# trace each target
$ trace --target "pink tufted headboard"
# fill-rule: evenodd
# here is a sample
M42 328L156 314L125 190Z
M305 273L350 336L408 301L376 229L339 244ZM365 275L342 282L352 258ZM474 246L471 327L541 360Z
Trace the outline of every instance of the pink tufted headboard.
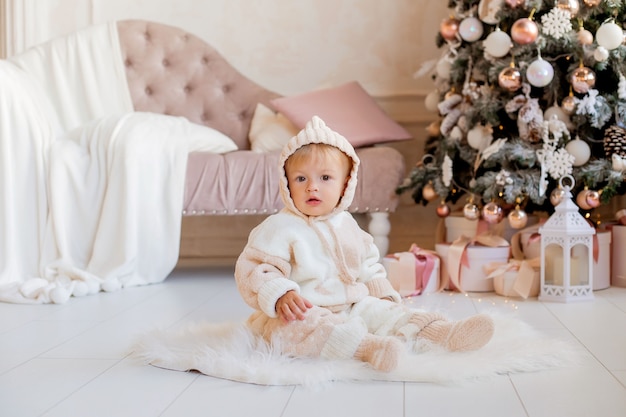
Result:
M248 134L252 116L258 101L270 106L269 101L279 95L261 87L241 74L224 59L219 52L200 38L181 29L163 24L138 20L125 20L116 22L131 96L135 110L152 112L185 117L193 122L220 130L234 140L241 149L249 149Z

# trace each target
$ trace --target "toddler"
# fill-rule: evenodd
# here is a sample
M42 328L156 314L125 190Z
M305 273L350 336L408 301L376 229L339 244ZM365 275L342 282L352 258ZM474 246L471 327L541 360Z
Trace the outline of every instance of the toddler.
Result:
M321 357L331 359L354 358L368 363L384 373L394 369L406 342L431 342L451 351L477 350L489 341L494 331L493 321L487 315L476 315L458 322L447 321L441 314L414 310L401 303L401 297L390 285L371 235L362 230L347 209L355 193L359 160L353 148L345 138L327 127L319 117L314 116L301 131L286 144L279 158L281 196L286 208L266 219L251 232L248 242L236 263L235 276L241 296L255 311L248 320L249 327L268 342L279 345L283 353L301 357Z

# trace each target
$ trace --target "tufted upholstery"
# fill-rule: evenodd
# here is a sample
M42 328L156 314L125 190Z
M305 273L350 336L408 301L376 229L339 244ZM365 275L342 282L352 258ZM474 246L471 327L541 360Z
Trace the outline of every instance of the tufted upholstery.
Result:
M138 20L126 20L117 22L119 35L131 97L136 110L186 117L190 121L217 129L233 139L240 149L249 149L248 133L252 117L257 103L261 102L271 107L269 100L278 96L246 78L231 66L215 49L199 38L178 28L157 23Z
M135 111L145 111L185 117L193 122L214 128L226 134L237 143L239 150L224 155L198 152L189 154L183 215L229 215L274 213L283 206L279 196L277 168L278 152L262 154L250 151L248 135L253 114L258 101L272 108L270 100L279 95L261 87L238 72L213 48L201 39L178 28L158 23L136 20L126 20L117 22L119 36L131 98ZM358 185L350 211L354 213L367 213L371 216L370 230L381 252L386 253L389 225L387 213L395 211L399 201L395 191L405 174L404 158L396 149L385 146L356 149L361 160Z

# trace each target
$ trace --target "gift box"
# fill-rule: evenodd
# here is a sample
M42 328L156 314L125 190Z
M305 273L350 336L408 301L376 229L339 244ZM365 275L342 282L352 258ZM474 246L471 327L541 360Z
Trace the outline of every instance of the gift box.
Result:
M488 277L485 267L494 262L505 263L509 260L510 248L508 243L501 238L496 244L486 245L475 240L463 241L463 236L450 244L446 243L436 243L436 251L440 256L442 261L441 274L442 286L448 289L470 292L490 292L494 291L493 279ZM491 241L496 237L491 236Z
M611 272L611 285L619 287L626 287L626 226L620 225L613 225L611 228L612 249Z
M611 275L610 271L611 259L611 232L607 230L603 231L598 230L596 234L597 242L594 242L594 245L597 245L597 252L594 250L593 279L593 290L599 290L608 288L611 284ZM622 252L623 257L624 252Z
M396 253L387 255L382 259L382 263L387 272L387 276L393 288L403 297L415 296L421 294L435 292L439 290L440 278L440 260L437 254L431 251L424 250L413 244L409 251Z
M510 260L505 264L499 264L495 263L484 267L489 273L488 277L493 278L494 289L497 294L508 297L520 297L524 299L538 296L540 288L540 261L538 257L531 260Z

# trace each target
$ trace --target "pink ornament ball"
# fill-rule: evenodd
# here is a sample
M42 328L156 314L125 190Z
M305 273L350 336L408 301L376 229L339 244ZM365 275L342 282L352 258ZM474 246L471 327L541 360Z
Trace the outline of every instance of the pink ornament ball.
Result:
M529 44L535 42L539 34L539 30L537 24L529 18L521 18L514 22L513 26L511 28L511 36L513 40L517 43L521 45Z

